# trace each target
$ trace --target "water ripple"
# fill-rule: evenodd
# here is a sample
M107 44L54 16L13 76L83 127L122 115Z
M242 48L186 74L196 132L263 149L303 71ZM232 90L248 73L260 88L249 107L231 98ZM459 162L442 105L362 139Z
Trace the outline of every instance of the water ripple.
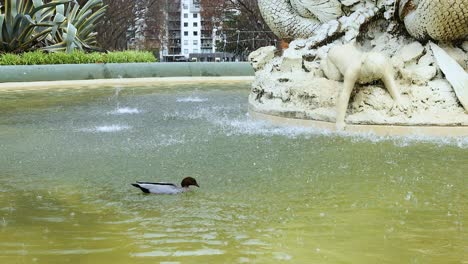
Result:
M225 251L223 250L207 248L202 249L187 251L177 251L173 252L165 251L154 251L138 253L131 253L130 255L133 257L165 257L172 256L176 257L197 256L204 256L217 255L221 255L225 253Z

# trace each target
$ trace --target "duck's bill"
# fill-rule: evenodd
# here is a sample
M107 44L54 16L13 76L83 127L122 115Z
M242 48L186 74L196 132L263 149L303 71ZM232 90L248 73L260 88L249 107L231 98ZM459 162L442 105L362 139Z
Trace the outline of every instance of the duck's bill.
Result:
M195 184L195 186L200 187L198 184Z

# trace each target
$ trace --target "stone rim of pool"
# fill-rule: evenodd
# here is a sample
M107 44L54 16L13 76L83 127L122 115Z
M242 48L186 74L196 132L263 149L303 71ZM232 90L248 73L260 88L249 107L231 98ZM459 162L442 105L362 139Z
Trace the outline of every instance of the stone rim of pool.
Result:
M327 131L339 133L365 134L370 133L380 136L412 136L445 137L468 137L468 126L414 126L392 125L374 125L352 124L348 124L342 132L337 131L336 126L334 122L319 121L310 119L302 119L277 115L268 114L256 111L251 104L249 107L249 113L253 118L270 122L276 125L288 125L312 128L323 129Z

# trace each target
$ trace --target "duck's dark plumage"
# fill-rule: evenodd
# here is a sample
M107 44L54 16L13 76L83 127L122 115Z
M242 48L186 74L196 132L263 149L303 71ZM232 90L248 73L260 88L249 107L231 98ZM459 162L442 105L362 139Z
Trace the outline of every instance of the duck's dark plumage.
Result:
M143 184L158 185L163 185L176 186L175 184L171 183L161 183L163 182L159 183L149 182L145 182L137 181L138 184Z
M131 185L138 188L145 193L149 193L151 192L147 189L142 187L138 184L133 184Z

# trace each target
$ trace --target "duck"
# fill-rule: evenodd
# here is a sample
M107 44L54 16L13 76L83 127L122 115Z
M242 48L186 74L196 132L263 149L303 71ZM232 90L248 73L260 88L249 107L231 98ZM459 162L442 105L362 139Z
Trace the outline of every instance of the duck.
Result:
M146 193L159 194L177 194L189 191L189 187L192 186L200 187L196 180L191 177L187 177L182 180L180 187L175 184L171 183L161 182L144 182L138 181L130 185L139 188L142 192Z

